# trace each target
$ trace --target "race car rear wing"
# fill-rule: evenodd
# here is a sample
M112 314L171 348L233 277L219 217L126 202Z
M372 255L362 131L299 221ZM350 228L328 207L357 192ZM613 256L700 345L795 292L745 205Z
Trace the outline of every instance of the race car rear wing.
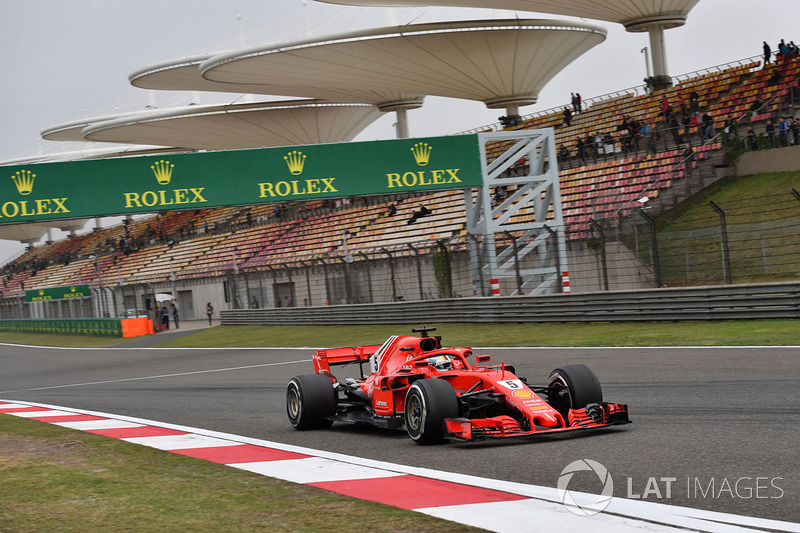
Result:
M317 350L312 356L315 372L321 374L328 376L332 381L336 381L330 370L330 366L335 366L356 363L360 366L369 361L370 356L379 350L382 345L373 345L369 346L347 347ZM361 372L363 377L363 367Z

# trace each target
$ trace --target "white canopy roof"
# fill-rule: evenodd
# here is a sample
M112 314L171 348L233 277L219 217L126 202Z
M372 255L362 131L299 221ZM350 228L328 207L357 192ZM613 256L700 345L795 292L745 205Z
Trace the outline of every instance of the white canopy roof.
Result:
M217 83L262 85L264 92L343 99L349 94L352 98L376 104L383 108L407 99L409 95L432 95L482 101L490 108L535 104L540 89L564 67L585 52L605 39L606 31L598 26L553 20L522 19L446 22L373 29L331 36L214 55L199 65L199 72L204 79ZM375 94L381 95L385 102L376 102Z
M324 3L367 6L451 6L525 11L586 18L623 24L630 31L647 31L649 25L658 24L665 28L677 27L684 24L688 12L697 4L699 0L521 0L316 0Z
M380 112L373 106L367 104L333 103L305 100L171 108L107 117L75 123L74 128L56 126L42 134L46 139L50 130L52 136L69 137L75 140L148 144L181 148L217 150L350 141L361 131L380 116Z

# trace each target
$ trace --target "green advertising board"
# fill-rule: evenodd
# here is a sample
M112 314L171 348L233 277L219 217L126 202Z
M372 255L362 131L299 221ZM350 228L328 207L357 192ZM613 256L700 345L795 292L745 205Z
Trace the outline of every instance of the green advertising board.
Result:
M32 302L56 300L72 298L79 298L92 296L89 285L73 285L69 286L37 289L33 290L25 290L26 302Z
M85 318L83 319L0 319L0 331L19 333L45 333L123 337L122 319L116 318Z
M143 212L192 209L381 194L394 194L416 191L476 187L483 183L477 134L454 136L194 153L5 166L0 168L0 224L17 223L56 219L128 214Z

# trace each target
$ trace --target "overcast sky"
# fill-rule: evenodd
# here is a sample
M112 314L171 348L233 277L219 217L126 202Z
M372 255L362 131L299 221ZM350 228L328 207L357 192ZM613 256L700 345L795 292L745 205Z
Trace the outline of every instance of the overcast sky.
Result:
M43 141L38 134L46 128L85 117L139 110L152 103L161 108L188 104L191 94L147 91L130 86L127 75L149 65L188 56L294 39L386 25L516 16L523 18L555 18L531 13L451 8L368 8L324 4L309 0L135 0L0 0L0 62L3 72L0 106L0 162L43 152L77 149L80 144ZM763 39L775 49L779 39L800 41L800 3L796 0L701 0L690 13L686 26L665 32L669 74L678 75L761 54ZM645 75L645 58L640 49L649 45L647 34L627 33L620 25L589 20L608 29L607 40L582 56L549 83L540 95L538 104L521 108L522 115L566 104L572 90L587 98L640 85ZM428 97L422 109L409 111L410 136L445 135L496 122L503 110L487 110L483 103ZM386 114L367 129L355 140L393 139L394 114ZM0 240L0 265L23 248L21 244ZM219 103L235 101L237 95L200 95L200 103Z

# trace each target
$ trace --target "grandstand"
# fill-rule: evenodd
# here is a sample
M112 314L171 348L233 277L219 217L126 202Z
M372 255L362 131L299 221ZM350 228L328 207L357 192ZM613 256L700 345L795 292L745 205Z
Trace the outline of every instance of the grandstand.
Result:
M4 317L80 316L85 312L115 316L152 305L155 293L168 292L177 297L185 319L195 318L194 308L206 301L214 301L218 309L248 307L255 300L260 307L307 306L475 295L475 283L489 283L471 277L466 250L481 243L467 232L462 191L452 190L417 194L164 212L46 245L33 247L4 265L0 313ZM743 144L742 131L748 125L755 126L761 148L769 145L765 122L794 111L800 60L791 56L764 67L752 58L674 79L673 87L657 91L639 88L590 99L566 126L561 107L523 117L512 129L554 128L557 143L572 153L559 162L564 223L569 246L572 291L604 289L597 276L596 228L620 229L619 219L637 217L645 201L651 215L669 208L726 174L731 155ZM653 287L653 266L615 239L614 252L622 267L611 287ZM98 297L92 310L77 302L53 302L24 306L25 290L90 283ZM697 111L713 117L714 133L704 138L682 125L674 132L661 107L665 99L676 112L689 102L691 93L697 93ZM618 125L626 118L654 126L655 148L649 152L642 139L626 147L619 139ZM590 147L581 158L574 151L577 138L596 138L597 133L612 134L616 142ZM412 215L423 206L431 212L412 222ZM511 247L511 235L499 235L498 243ZM490 161L505 147L499 142L489 154ZM512 191L494 190L498 203ZM689 159L684 149L690 137L694 152ZM514 282L504 283L503 292L513 293ZM500 130L498 124L473 131ZM523 210L515 220L534 214ZM511 174L528 163L521 160Z

